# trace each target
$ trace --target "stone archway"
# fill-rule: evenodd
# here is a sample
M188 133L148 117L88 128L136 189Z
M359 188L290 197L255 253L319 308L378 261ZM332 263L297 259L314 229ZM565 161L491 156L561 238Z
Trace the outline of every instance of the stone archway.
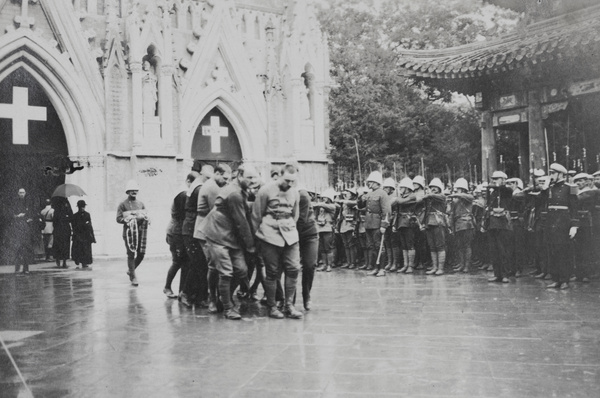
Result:
M56 186L65 182L65 170L68 164L68 148L64 128L56 110L40 83L24 68L18 68L4 78L0 83L0 103L3 111L0 115L0 202L9 204L15 199L19 188L25 188L34 210L41 210L45 199L49 197ZM10 223L10 214L3 214L0 224L0 247L7 247L6 241ZM4 250L0 263L9 262Z
M198 126L194 135L191 148L191 155L192 159L204 162L239 162L242 158L242 151L236 130L233 125L218 107L215 107L206 114Z

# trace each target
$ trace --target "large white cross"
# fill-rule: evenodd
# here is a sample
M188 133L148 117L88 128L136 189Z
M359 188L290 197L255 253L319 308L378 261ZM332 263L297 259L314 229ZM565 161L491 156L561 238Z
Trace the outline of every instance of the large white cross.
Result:
M13 87L13 104L0 104L0 118L9 119L13 121L12 141L14 145L29 145L28 126L28 120L43 121L47 120L46 107L29 106L28 101L28 88L20 87Z
M210 126L202 126L202 136L211 136L211 153L221 153L221 137L228 137L228 128L220 126L220 120L218 116L211 116L211 122Z

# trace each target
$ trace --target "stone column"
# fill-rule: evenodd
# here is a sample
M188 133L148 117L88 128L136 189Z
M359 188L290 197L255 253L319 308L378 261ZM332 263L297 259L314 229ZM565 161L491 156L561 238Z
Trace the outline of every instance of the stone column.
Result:
M523 131L517 131L519 138L519 157L520 161L519 170L519 177L526 183L529 178L529 171L531 164L531 160L529 156L529 145L528 134Z
M171 151L174 147L173 139L174 135L173 130L173 87L172 83L174 68L169 65L165 65L160 68L159 89L158 91L159 114L161 118L161 132L162 140L167 150Z
M528 114L529 148L530 155L529 162L533 162L536 168L541 168L546 170L548 160L546 152L546 141L544 132L544 128L542 116L542 109L539 98L539 93L534 90L528 92ZM565 167L569 167L566 164Z
M301 154L304 150L303 140L308 138L302 137L302 128L303 124L302 115L302 105L300 102L301 89L304 85L303 79L300 78L291 80L291 95L288 99L291 121L289 125L293 131L289 132L292 136L294 141L294 154Z
M97 0L87 0L87 10L88 14L97 14Z
M142 80L142 76L143 72L141 63L137 62L131 64L130 67L132 83L132 120L133 142L133 149L142 146L143 136L143 103Z
M482 148L482 180L485 181L492 175L493 171L497 170L496 147L496 136L492 121L492 112L488 110L489 111L483 111L481 117L481 126Z

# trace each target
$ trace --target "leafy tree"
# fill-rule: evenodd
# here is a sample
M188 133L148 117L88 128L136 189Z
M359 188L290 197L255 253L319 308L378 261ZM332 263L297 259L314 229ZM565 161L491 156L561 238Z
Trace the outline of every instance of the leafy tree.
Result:
M417 3L383 0L378 2L359 0L329 0L328 5L323 7L318 15L330 41L331 75L335 83L330 95L330 120L331 152L333 161L358 180L355 142L357 142L364 179L370 170L381 169L388 175L416 174L421 172L420 165L425 163L427 177L440 176L452 178L470 177L474 165L480 164L480 143L479 114L467 103L460 104L452 103L452 93L439 91L405 80L398 67L399 49L428 49L455 46L505 33L516 26L517 16L514 12L487 5L478 0L421 0Z

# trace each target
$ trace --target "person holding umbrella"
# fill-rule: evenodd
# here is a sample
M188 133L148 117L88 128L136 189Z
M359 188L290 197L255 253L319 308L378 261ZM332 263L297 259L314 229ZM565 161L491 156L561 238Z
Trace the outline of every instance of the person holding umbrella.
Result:
M73 196L83 196L87 194L79 186L72 184L61 184L54 189L51 200L54 211L53 226L53 243L54 255L57 267L61 268L61 259L62 261L62 268L68 268L66 261L70 258L71 244L71 223L73 216L73 212L70 204L67 198Z
M85 211L86 203L83 199L77 202L78 212L73 215L72 220L73 235L72 238L73 243L72 248L72 257L76 265L81 264L83 270L90 267L88 266L93 263L92 252L92 243L96 243L94 232L91 221L91 217L89 213Z
M70 257L71 229L71 222L73 215L70 203L68 201L65 197L55 196L52 199L54 211L53 227L53 242L54 256L57 267L61 268L61 260L62 262L62 268L68 268L66 262Z

